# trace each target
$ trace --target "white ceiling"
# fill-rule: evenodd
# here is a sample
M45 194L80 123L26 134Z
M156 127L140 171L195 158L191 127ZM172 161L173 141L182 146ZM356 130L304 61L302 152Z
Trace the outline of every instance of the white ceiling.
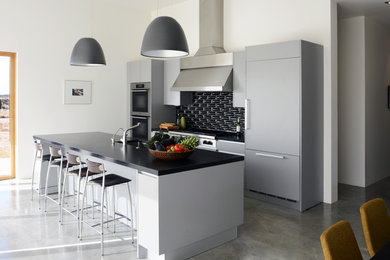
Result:
M344 18L358 16L366 16L374 18L386 26L390 28L390 5L384 4L385 0L337 0L339 8L338 9L338 15L340 18Z

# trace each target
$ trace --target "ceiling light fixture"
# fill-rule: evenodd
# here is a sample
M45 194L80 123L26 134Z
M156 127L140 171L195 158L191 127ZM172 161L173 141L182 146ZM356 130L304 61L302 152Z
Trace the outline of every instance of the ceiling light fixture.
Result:
M142 44L141 51L142 56L158 58L166 58L187 56L189 53L187 41L185 34L182 28L178 22L174 18L166 16L162 16L156 18L150 23L145 32ZM159 6L157 6L157 17L158 13Z
M72 51L70 61L70 65L75 66L105 66L106 62L103 50L101 46L97 40L91 37L92 38L81 38L75 45ZM90 12L91 28L92 26L92 1L90 0ZM92 29L91 32L92 35Z
M70 62L70 65L75 66L102 66L106 65L106 60L102 48L96 39L92 38L81 38L75 45L72 51Z

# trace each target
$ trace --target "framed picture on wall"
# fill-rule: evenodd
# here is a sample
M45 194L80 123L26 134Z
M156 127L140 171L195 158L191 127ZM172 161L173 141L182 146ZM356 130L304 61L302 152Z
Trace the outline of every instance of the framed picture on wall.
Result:
M65 80L64 83L64 104L91 104L91 97L92 81L70 80Z

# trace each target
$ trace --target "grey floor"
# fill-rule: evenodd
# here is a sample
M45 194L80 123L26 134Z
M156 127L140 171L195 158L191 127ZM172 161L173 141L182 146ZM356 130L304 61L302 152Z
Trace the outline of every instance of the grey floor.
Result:
M344 219L350 221L354 231L364 259L369 259L361 225L359 211L360 205L373 198L383 197L390 207L390 177L365 189L344 185L339 185L339 201L331 205L321 204L303 213L251 199L245 198L245 224L239 227L238 239L192 258L197 260L212 259L323 259L322 251L319 237L323 230L340 220ZM86 245L77 245L76 230L75 224L71 223L72 217L66 216L64 226L59 225L56 205L51 202L48 213L44 214L39 210L37 200L31 201L29 186L28 182L1 181L0 189L0 259L100 259L100 244L94 243L98 238L92 230L85 229L87 236L83 243L91 243ZM136 259L136 249L129 241L107 242L105 259ZM114 239L110 237L106 240Z

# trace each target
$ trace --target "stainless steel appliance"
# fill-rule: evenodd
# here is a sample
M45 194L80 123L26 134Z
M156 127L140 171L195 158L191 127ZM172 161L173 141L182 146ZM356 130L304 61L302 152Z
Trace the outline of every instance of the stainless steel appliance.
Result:
M303 41L293 41L280 43L246 47L247 61L247 80L245 118L246 125L245 130L246 145L245 156L245 183L246 195L287 206L303 211L323 201L323 83L323 48L319 45Z
M133 129L132 131L132 135L133 139L135 139L145 141L151 138L150 133L151 117L143 116L131 116L130 121L131 119L131 125L135 125L139 124L139 126L138 127Z
M138 127L132 130L132 138L145 141L150 138L151 118L152 103L151 90L151 82L134 82L136 83L131 83L130 90L131 105L130 110L130 125L138 125Z
M203 92L208 91L233 91L233 74L232 76L233 57L233 53L226 53L223 44L224 39L223 28L223 16L224 4L223 0L214 0L212 1L199 1L200 22L199 27L200 32L199 37L199 49L193 57L182 58L180 61L180 67L181 71L174 84L171 90L178 91L199 91Z
M196 132L176 131L169 131L168 133L170 136L185 137L193 136L199 139L199 146L196 148L200 149L213 151L217 151L217 145L216 136L215 134L211 134Z
M150 116L151 114L152 103L151 94L151 87L150 89L151 84L150 82L147 82L143 83L131 83L131 115L144 116Z

